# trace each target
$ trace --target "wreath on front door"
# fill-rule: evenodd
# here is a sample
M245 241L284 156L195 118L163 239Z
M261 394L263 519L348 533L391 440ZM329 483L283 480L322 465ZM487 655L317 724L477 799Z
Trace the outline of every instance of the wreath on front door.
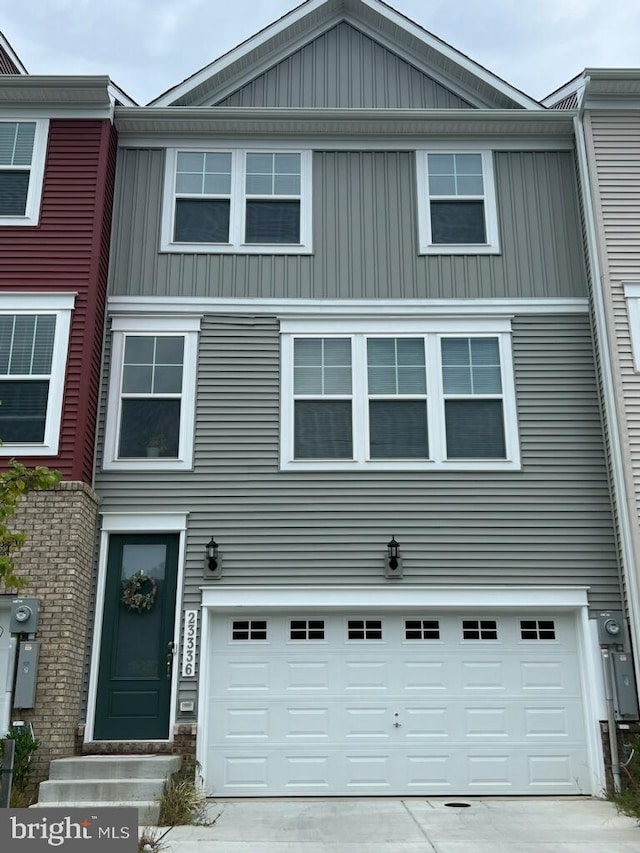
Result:
M122 582L121 603L129 610L133 612L143 613L152 609L155 602L157 591L157 584L155 579L140 570Z

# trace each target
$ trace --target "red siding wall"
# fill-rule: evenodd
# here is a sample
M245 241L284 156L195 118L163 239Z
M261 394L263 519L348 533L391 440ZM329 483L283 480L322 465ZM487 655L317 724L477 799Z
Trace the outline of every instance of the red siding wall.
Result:
M78 293L72 321L59 454L55 457L20 458L28 465L43 464L61 471L65 480L80 480L91 484L95 433L114 180L116 145L115 131L107 120L74 120L51 120L40 221L38 227L0 227L0 291L72 291Z

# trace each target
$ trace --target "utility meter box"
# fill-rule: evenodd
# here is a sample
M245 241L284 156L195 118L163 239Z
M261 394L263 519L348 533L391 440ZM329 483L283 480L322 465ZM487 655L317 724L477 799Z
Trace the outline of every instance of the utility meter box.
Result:
M23 598L19 599L14 599L11 604L10 625L10 632L13 634L35 634L38 628L40 601L38 598Z
M606 611L598 614L598 634L600 646L628 648L628 638L624 614L620 611Z

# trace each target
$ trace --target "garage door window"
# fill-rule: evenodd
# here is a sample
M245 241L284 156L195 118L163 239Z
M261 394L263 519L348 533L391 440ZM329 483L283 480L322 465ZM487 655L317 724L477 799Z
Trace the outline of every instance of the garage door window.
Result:
M526 640L556 640L555 628L555 624L553 620L520 620L521 639Z
M498 640L497 629L497 624L495 620L463 620L463 639L468 640Z
M405 640L440 640L439 620L405 620Z
M299 641L312 640L324 640L325 636L324 630L324 620L291 620L290 625L290 639Z
M267 622L263 620L245 620L243 621L234 621L232 629L232 639L235 641L244 641L267 640Z
M348 620L348 640L382 640L382 625L381 620Z

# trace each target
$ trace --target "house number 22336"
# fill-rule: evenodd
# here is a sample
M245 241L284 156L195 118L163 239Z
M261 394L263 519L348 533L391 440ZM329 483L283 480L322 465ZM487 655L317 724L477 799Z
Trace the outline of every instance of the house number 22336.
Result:
M195 676L195 659L197 642L198 620L198 610L187 610L185 613L185 628L183 649L182 662L182 677L188 677Z

